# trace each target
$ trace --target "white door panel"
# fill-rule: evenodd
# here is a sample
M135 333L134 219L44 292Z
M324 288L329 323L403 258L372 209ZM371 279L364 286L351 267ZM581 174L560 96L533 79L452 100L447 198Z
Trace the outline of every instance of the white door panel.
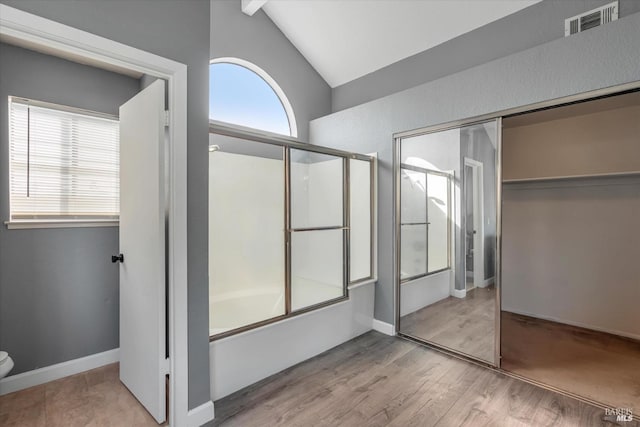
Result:
M120 226L119 230L120 250L125 260L120 264L120 379L159 423L166 418L165 358L166 339L165 322L165 222L164 153L164 81L158 80L120 107Z

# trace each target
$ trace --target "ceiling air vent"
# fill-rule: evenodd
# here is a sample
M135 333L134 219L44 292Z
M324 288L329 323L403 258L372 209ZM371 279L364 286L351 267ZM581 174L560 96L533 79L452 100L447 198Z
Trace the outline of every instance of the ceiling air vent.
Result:
M577 33L593 28L618 19L618 1L616 1L606 5L565 20L565 37Z

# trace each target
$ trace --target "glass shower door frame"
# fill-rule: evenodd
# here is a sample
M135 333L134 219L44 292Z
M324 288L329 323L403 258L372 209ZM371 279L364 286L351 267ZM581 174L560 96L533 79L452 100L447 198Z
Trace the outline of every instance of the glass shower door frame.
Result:
M243 140L281 147L283 152L284 170L283 184L284 190L284 204L283 208L285 220L283 225L285 258L285 313L262 321L210 336L210 342L263 326L349 299L349 286L376 279L374 254L376 250L375 245L375 209L376 205L375 188L375 172L376 158L373 156L305 143L293 138L257 131L239 126L211 122L208 133L236 138ZM297 228L292 227L291 218L291 149L333 156L342 159L343 178L342 183L342 222L341 226ZM291 249L292 233L299 233L325 230L342 230L342 296L301 308L297 310L292 310L291 301ZM350 202L350 160L358 160L368 162L370 174L369 179L370 242L369 259L369 277L362 277L350 281L350 265L351 261L350 234L351 227Z
M342 225L332 226L300 227L296 228L292 226L291 189L291 151L292 147L284 147L285 173L285 295L285 315L302 313L326 306L344 300L348 298L348 286L350 274L350 247L350 195L349 164L347 155L330 154L341 159L342 163ZM342 258L343 262L342 269L342 295L337 297L298 309L293 309L292 305L292 233L327 231L335 231L342 230ZM303 149L295 148L295 149L304 151Z

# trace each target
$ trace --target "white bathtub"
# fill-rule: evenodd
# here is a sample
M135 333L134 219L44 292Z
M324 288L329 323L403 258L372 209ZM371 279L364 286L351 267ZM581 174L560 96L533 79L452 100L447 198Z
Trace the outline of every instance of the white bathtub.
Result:
M214 293L210 298L210 335L215 335L233 329L283 315L285 310L285 301L284 288L280 286L263 286L231 291L218 294ZM292 310L297 310L340 297L342 293L342 288L337 286L301 277L294 277L292 289Z
M323 308L288 318L284 320L210 342L211 395L213 400L219 399L282 370L301 362L372 329L374 302L374 283L358 285L351 290L349 299Z
M216 294L210 297L210 335L215 335L233 329L275 317L284 314L285 307L284 292L283 287L255 287L253 288Z

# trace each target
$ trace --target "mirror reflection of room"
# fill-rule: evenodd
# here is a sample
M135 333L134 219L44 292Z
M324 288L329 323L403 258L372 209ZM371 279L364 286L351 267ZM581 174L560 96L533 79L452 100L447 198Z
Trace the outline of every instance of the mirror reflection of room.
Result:
M400 264L399 268L400 284L400 333L449 349L492 364L496 363L495 355L496 291L495 283L496 241L496 163L497 126L495 121L405 138L400 140L400 219Z
M636 92L507 118L503 120L502 265L502 368L529 379L617 408L640 408L640 282L638 275L640 196L640 93Z

